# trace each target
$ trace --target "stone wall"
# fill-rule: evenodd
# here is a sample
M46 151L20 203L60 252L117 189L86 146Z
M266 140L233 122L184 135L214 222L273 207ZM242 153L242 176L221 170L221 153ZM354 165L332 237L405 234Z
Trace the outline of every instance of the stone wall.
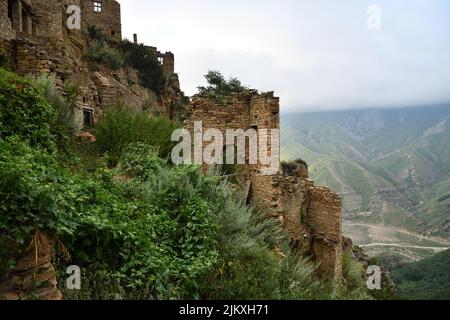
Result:
M14 270L0 280L0 300L62 300L62 295L57 286L57 278L55 269L52 264L53 250L54 245L47 235L37 232L31 244L19 260Z
M160 52L157 47L150 46L146 46L147 49L158 58L159 61L163 68L163 71L167 78L175 74L175 57L173 53L169 51L164 53ZM135 34L134 37L134 41L137 45L137 34Z
M11 20L8 13L12 13L8 7L8 0L0 0L0 31L1 29L0 36L0 41L3 40L10 40L15 36L15 32L12 28L12 18Z
M313 182L309 180L306 166L298 163L298 168L287 174L280 168L279 172L271 175L262 175L264 166L260 164L252 165L247 164L237 167L241 188L250 185L249 198L262 203L272 211L274 216L280 220L288 232L293 246L299 249L306 255L311 256L318 265L318 274L331 276L338 281L342 276L342 230L341 201L339 197L327 189L315 187ZM280 129L279 106L279 99L271 92L261 94L254 90L233 94L220 102L214 98L198 95L193 97L191 107L186 116L185 128L194 134L194 121L202 121L204 131L208 129L219 129L225 137L227 129L241 129L245 131L249 129ZM246 155L247 161L249 157L249 146L247 146ZM209 144L205 142L203 147Z
M314 252L322 262L319 269L323 273L329 273L338 276L342 276L342 251L343 245L342 241L343 237L342 230L342 202L340 197L332 192L328 189L320 187L311 187L311 196L309 208L306 215L307 224L314 230L314 241L313 248Z
M117 1L113 0L100 0L96 1L90 0L82 0L82 27L85 28L94 25L100 28L104 31L107 36L109 36L118 41L122 41L121 13L121 9L120 5ZM99 10L99 4L102 7Z

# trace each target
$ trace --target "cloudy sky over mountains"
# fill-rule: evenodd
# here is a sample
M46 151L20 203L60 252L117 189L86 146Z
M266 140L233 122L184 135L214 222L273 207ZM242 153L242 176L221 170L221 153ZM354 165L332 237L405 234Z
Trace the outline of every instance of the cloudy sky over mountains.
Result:
M446 0L313 0L168 0L160 1L138 0L121 0L123 19L124 36L132 40L132 33L138 33L140 42L157 47L162 51L173 51L176 58L176 70L180 75L183 88L188 95L195 94L197 86L204 84L203 75L210 69L220 70L224 75L238 77L243 83L264 91L275 91L281 99L284 112L363 107L386 107L450 102L450 1ZM368 16L367 9L372 5L377 5L381 10L381 29L369 29L367 25Z

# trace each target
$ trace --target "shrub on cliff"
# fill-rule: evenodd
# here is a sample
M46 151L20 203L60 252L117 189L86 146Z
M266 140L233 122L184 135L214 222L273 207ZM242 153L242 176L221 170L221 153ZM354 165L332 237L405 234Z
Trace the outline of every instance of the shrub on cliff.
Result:
M0 139L15 135L19 136L23 139L28 140L32 146L40 146L53 151L55 147L54 137L51 132L51 128L55 124L57 117L57 113L52 107L49 102L45 99L43 89L35 85L30 81L2 69L0 69Z
M101 29L95 26L88 26L85 31L88 41L88 47L85 53L84 52L84 57L93 62L101 64L107 66L113 70L119 69L124 66L124 58L121 52L116 47L112 39L106 36Z
M112 47L105 41L94 40L90 42L90 43L84 55L88 60L105 65L114 70L118 69L124 66L124 59L120 51Z
M104 118L98 122L94 129L97 139L96 145L101 153L107 153L111 156L113 161L119 159L123 151L129 144L138 142L145 143L152 146L158 150L161 157L166 158L170 155L174 145L171 141L171 136L174 130L181 126L163 117L151 117L147 114L134 112L128 109L124 106L118 106L106 113Z
M55 141L59 150L68 150L72 138L76 131L75 115L74 112L76 98L79 90L74 86L69 84L66 84L63 95L56 87L53 79L47 76L41 76L36 80L36 84L42 91L44 96L56 112L57 116L56 120L51 127L51 133L55 136Z
M8 69L8 70L12 69L12 65L10 57L3 49L0 49L0 68Z
M124 54L126 63L135 69L139 71L139 78L142 86L147 88L159 95L161 95L163 90L166 79L165 78L162 67L154 53L147 48L143 44L137 45L126 40L122 42L121 48Z
M243 86L241 82L236 78L231 78L227 80L219 71L211 70L204 76L208 84L206 87L202 86L198 87L199 94L209 96L215 98L217 102L222 103L226 97L233 93L237 93L242 92L249 90L249 88Z
M215 180L202 175L196 167L173 168L168 166L148 147L141 145L130 146L124 156L124 162L116 172L103 168L94 175L74 174L61 167L52 155L39 148L32 148L18 137L11 137L0 142L0 196L2 200L0 208L0 273L3 275L14 266L14 261L31 240L37 229L47 233L60 241L72 256L71 261L66 263L84 267L90 276L96 278L100 276L111 283L120 283L120 287L127 292L148 289L155 298L178 298L189 294L187 288L197 281L198 277L208 271L218 258L215 246L218 230L217 215L213 210L221 196L215 187ZM133 166L143 168L137 171L129 170L130 158ZM94 295L97 288L85 288ZM65 263L60 261L60 269L65 271ZM127 175L127 180L112 178Z

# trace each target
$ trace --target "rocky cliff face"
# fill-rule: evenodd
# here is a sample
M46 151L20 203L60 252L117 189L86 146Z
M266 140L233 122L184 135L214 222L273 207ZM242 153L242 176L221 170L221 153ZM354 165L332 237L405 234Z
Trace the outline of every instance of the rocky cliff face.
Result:
M139 80L139 72L130 67L114 70L88 61L83 57L88 46L87 27L95 24L112 39L119 41L121 37L120 7L115 0L102 1L102 11L94 14L91 2L82 0L68 2L61 0L56 1L36 0L26 4L23 0L11 1L1 0L0 22L2 27L0 31L0 53L8 58L18 74L36 76L45 75L53 78L57 86L62 90L68 85L74 86L78 91L75 114L78 120L79 130L85 125L86 113L94 121L98 120L107 108L120 104L128 105L135 110L173 117L176 112L182 110L187 102L180 88L178 76L174 71L173 53L162 66L166 78L161 95L142 86ZM69 16L65 12L69 4L76 4L83 8L82 15L82 30L72 30L67 28L65 23ZM26 22L36 27L24 30ZM148 47L149 53L157 50L154 47ZM23 12L17 8L26 8Z

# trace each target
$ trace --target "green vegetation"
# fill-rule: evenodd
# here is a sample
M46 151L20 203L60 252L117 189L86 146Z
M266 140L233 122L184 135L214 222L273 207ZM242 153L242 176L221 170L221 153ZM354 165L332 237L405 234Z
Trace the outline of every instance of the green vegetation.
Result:
M230 78L227 80L219 71L211 70L205 75L208 85L207 87L202 86L198 87L199 94L209 96L215 99L219 103L224 103L226 97L233 93L237 93L244 92L250 89L244 86L237 78Z
M58 119L63 119L61 104L65 105L68 100L46 93L42 87L0 69L0 241L0 275L13 269L21 252L27 247L36 233L46 233L58 242L60 250L54 263L59 274L59 283L63 286L66 267L73 264L81 266L83 273L83 291L68 291L62 288L66 299L312 299L364 299L368 297L364 287L346 287L313 277L314 266L294 252L289 251L286 237L277 221L269 219L270 213L260 208L248 206L241 195L234 192L222 178L212 174L202 174L198 166L175 166L164 159L167 133L173 124L161 119L150 119L141 115L132 116L124 109L113 110L95 129L99 139L87 159L89 145L78 145L67 153L71 161L61 161L56 135L51 134L59 127ZM103 153L109 153L117 159L115 163L108 162L109 156ZM163 131L158 137L156 128Z
M148 48L141 44L135 44L125 39L120 45L103 34L102 30L94 26L89 26L86 33L89 40L89 45L84 57L93 62L105 65L114 70L126 66L130 66L139 71L140 84L144 87L149 89L161 96L166 80L162 67L154 53Z
M94 40L90 42L88 47L84 55L89 60L106 66L113 70L119 69L124 66L123 56L120 51L110 46L107 42L103 41Z
M398 295L406 299L421 300L450 300L450 250L449 250L418 262L405 265L398 268L393 268L391 273L392 277L398 288Z
M51 128L56 122L57 116L56 112L45 98L43 88L31 86L30 81L24 79L2 69L0 69L0 136L2 139L15 135L20 136L23 140L27 140L32 147L42 147L50 151L55 151L55 145L54 137L51 132Z
M121 49L124 55L126 63L135 69L139 71L139 78L142 86L147 88L160 95L161 95L163 90L166 79L163 72L163 69L156 56L150 49L141 44L135 44L126 40L121 43Z
M113 70L119 69L124 66L124 58L122 53L116 48L116 44L112 40L112 39L106 36L101 29L95 26L89 26L86 31L86 33L88 40L88 47L84 55L85 58L93 62L104 65L108 67Z
M356 288L364 286L364 278L366 271L363 264L361 262L354 260L351 256L350 252L346 251L343 255L342 263L343 269L343 275L347 285L352 288Z
M307 170L308 170L308 166L306 162L305 161L301 159L296 159L298 160L290 161L291 162L282 161L281 165L283 170L284 174L290 176L295 175L297 170L301 167L303 167Z
M171 141L171 136L174 130L182 126L162 117L150 117L146 114L133 112L124 106L119 106L107 112L105 116L96 126L94 130L97 140L96 145L101 154L108 153L112 160L117 161L121 156L123 151L129 144L138 142L147 144L156 148L162 158L168 158L174 145Z
M11 69L11 62L9 57L3 49L0 49L0 68L9 69L7 70Z

